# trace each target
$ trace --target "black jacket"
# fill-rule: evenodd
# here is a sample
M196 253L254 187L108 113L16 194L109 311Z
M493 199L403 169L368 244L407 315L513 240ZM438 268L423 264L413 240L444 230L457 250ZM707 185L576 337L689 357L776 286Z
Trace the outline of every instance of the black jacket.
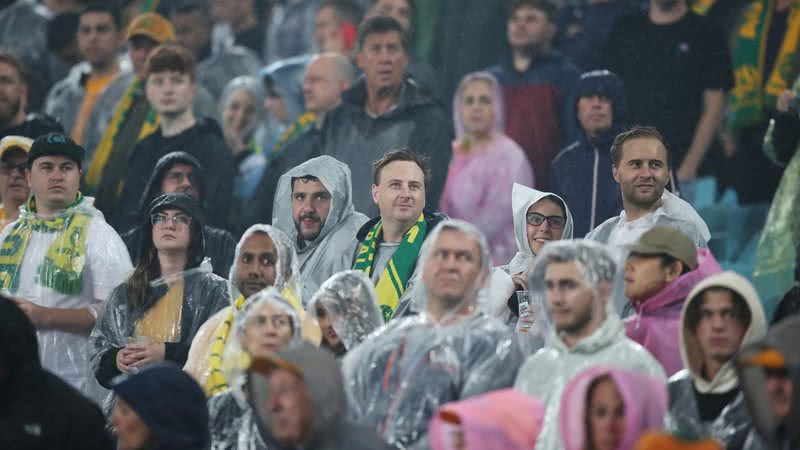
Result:
M56 132L63 133L63 128L57 119L49 115L37 113L33 113L28 115L22 124L0 131L0 139L7 136L17 135L35 139L45 134L52 132Z

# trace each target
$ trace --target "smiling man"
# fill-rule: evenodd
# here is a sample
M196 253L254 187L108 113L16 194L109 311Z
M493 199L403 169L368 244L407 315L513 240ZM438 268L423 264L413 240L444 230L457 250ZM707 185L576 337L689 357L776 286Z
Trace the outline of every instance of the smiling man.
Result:
M669 166L669 151L665 140L655 128L638 126L617 135L611 148L613 178L620 185L624 210L617 216L609 219L590 232L586 237L618 247L634 243L644 232L657 225L665 225L678 229L692 240L697 247L706 247L711 235L708 227L692 206L665 189L671 177Z
M112 289L123 282L130 274L132 266L123 242L92 205L94 199L84 196L78 191L84 149L61 133L50 133L34 141L28 154L26 176L32 195L30 199L22 208L19 219L8 226L0 234L3 250L0 260L0 286L30 319L37 330L42 365L94 400L99 401L102 395L89 362L89 334Z

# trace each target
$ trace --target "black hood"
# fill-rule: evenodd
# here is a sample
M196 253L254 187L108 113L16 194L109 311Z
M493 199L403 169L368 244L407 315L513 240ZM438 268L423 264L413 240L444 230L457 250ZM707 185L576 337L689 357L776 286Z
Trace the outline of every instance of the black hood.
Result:
M165 209L177 209L182 211L192 218L192 222L191 227L196 230L199 236L199 240L193 240L189 249L189 258L187 262L187 269L197 267L202 263L205 252L205 241L203 229L205 225L205 218L201 208L196 199L189 195L184 193L170 193L160 195L150 203L142 219L142 235L138 252L138 260L143 262L146 258L146 252L153 247L151 215Z
M15 395L19 395L39 386L43 371L39 357L38 342L34 326L18 306L7 298L0 296L0 410L10 404Z
M161 194L161 185L166 174L175 164L184 164L193 167L195 174L200 186L198 186L200 198L199 200L202 208L203 198L206 192L206 187L204 184L203 168L198 159L188 153L179 151L166 154L158 160L151 176L147 183L142 197L139 204L139 210L142 214L148 211L151 203L157 196Z
M615 136L626 128L629 117L627 99L623 80L613 72L606 70L595 70L581 74L576 87L576 103L581 97L595 95L602 95L610 98L612 102L612 110L613 118L611 128L602 136L591 139L582 133L582 139L592 144L599 145L605 148L609 148ZM576 115L575 119L578 124L578 129L583 130Z

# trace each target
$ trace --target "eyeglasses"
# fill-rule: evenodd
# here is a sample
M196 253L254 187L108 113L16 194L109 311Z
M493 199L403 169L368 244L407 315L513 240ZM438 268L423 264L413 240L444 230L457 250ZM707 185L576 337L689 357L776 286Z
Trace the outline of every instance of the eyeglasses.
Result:
M3 161L0 165L0 173L7 176L12 174L16 170L22 175L24 175L27 168L27 162L22 163L18 164L11 164Z
M191 217L186 215L180 214L170 217L165 214L154 214L150 216L151 225L156 226L166 226L167 222L171 221L173 225L184 225L188 226L191 222Z
M545 216L541 214L537 213L531 213L526 215L526 220L528 224L535 226L539 226L546 220L553 229L560 229L564 227L566 221L564 217L560 216Z

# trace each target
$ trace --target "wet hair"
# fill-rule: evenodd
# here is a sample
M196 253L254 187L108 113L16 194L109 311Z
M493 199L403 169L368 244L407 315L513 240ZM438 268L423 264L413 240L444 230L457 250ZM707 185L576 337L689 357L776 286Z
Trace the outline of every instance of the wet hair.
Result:
M618 167L622 159L623 147L625 143L631 140L639 138L649 138L658 140L664 148L666 153L666 159L665 163L669 164L669 149L666 140L655 127L635 125L631 128L621 133L616 136L612 145L611 150L612 163L614 167Z
M80 16L90 13L106 13L111 16L117 30L122 29L122 12L116 0L95 0L87 3L87 5L80 11Z
M508 7L508 18L509 20L518 9L523 8L529 8L536 9L543 12L547 18L548 22L555 23L558 17L558 10L556 6L548 0L513 0Z
M194 82L196 74L195 58L189 50L177 45L167 44L169 45L162 45L153 50L153 51L147 59L145 68L146 78L155 73L170 72L176 72L187 75Z
M341 22L351 23L351 24L356 25L360 22L363 14L363 10L357 3L352 0L323 0L317 9L318 12L324 8L329 8L333 9L336 15Z
M21 83L25 83L25 79L26 69L20 60L15 56L13 54L6 51L0 51L0 64L5 64L12 67L17 73Z
M733 313L737 319L741 321L745 329L749 327L752 318L752 314L748 305L744 298L738 292L723 286L711 286L698 293L694 300L688 306L685 316L686 326L692 333L696 333L696 331L702 316L702 308L705 303L705 294L711 290L725 291L731 293Z
M294 192L294 188L295 184L296 181L301 180L307 183L308 182L319 182L321 183L320 179L314 176L310 175L302 175L304 176L295 177L291 179L292 192Z
M360 26L358 32L358 36L357 47L359 51L363 50L364 44L368 36L372 34L380 34L393 32L397 32L400 37L401 44L404 50L407 54L411 52L410 45L410 39L407 32L404 30L398 21L391 17L385 16L375 16L363 22Z
M427 189L431 175L427 157L417 153L409 147L402 147L388 152L380 159L373 162L372 165L373 185L379 185L382 169L389 164L396 161L407 161L415 163L423 172L424 184Z

